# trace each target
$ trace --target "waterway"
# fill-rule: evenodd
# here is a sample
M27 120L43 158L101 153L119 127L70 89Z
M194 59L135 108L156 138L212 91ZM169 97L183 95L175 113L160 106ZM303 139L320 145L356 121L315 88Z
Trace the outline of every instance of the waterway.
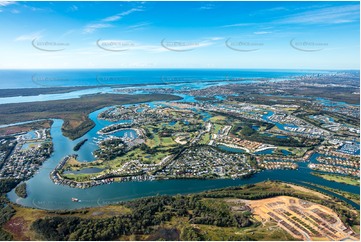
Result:
M104 170L99 168L93 167L95 168L86 168L75 171L65 171L64 174L88 174L97 173L102 171Z
M54 151L50 158L46 161L39 170L27 183L28 197L24 198L18 197L13 190L7 194L8 198L12 201L25 206L47 209L74 209L84 207L89 207L100 206L133 199L161 194L167 194L169 195L193 193L213 189L255 183L265 181L269 179L290 182L311 187L308 183L320 184L324 186L358 194L360 193L359 187L328 181L310 174L311 170L307 166L308 163L299 163L299 170L279 170L265 171L258 173L247 179L190 180L171 180L115 183L93 187L86 189L71 188L71 187L54 184L50 179L49 174L64 156L71 154L77 154L80 161L87 162L95 160L92 152L98 148L96 142L105 138L107 136L96 134L100 129L116 122L112 122L97 119L98 114L109 107L92 112L89 116L95 123L95 127L82 137L73 141L67 138L62 135L61 128L63 121L55 119L51 129L51 133L54 145ZM86 92L98 92L99 88L95 88L82 91L72 92L72 94L62 94L65 98L74 97L79 97ZM6 103L28 101L35 101L33 97L29 96L18 100L6 99L0 99L0 103ZM73 147L79 142L84 139L88 139L77 153L73 151ZM50 94L50 96L42 96L42 101L59 99L58 94ZM118 133L112 134L118 136L133 135L132 130L123 130ZM190 102L196 102L193 96L183 95L183 101ZM342 197L338 196L356 208L360 206L351 201ZM195 88L204 87L211 84L193 83ZM208 113L203 112L202 115L205 121L211 117ZM72 197L79 198L82 202L78 203L70 201ZM182 88L182 85L190 86L190 84L179 84L174 84L174 88ZM102 89L102 92L113 92L112 88ZM270 112L264 116L265 121L273 114ZM153 108L158 103L154 102L148 104ZM231 152L238 152L234 149L227 149ZM283 125L278 124L279 128L283 129ZM335 194L325 191L325 192L336 196ZM159 77L152 79L159 80ZM87 86L92 83L86 83ZM121 122L130 122L125 120Z
M63 121L55 119L51 129L51 133L54 144L54 151L50 158L46 161L36 174L27 182L28 198L21 198L16 195L14 190L8 193L8 198L12 201L25 206L47 209L74 209L84 207L100 206L142 197L164 194L174 195L175 194L184 194L231 186L235 186L265 181L269 179L294 183L309 186L306 182L317 184L354 193L359 194L359 187L331 182L310 174L311 170L307 167L307 163L299 163L299 170L281 170L265 171L256 174L250 178L244 179L190 180L172 180L152 181L115 183L93 187L86 189L71 188L71 187L53 184L48 175L65 155L70 154L77 153L81 161L90 161L94 159L89 151L95 149L97 144L90 142L86 142L82 148L77 152L72 151L74 146L81 139L88 138L91 140L98 130L107 125L111 124L111 122L96 119L97 114L105 109L102 109L90 114L90 118L95 121L96 125L92 130L78 140L72 141L62 135L61 128ZM71 197L77 197L83 202L77 203L71 201ZM355 207L359 209L358 205L344 198L342 198Z

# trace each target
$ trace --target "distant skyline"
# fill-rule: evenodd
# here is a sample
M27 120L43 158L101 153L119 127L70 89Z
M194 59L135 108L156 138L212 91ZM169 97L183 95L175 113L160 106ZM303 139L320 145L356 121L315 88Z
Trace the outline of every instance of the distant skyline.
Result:
M286 69L360 69L360 2L268 2L82 2L20 2L0 1L0 52L2 57L0 61L0 69L43 69L132 68L177 68Z

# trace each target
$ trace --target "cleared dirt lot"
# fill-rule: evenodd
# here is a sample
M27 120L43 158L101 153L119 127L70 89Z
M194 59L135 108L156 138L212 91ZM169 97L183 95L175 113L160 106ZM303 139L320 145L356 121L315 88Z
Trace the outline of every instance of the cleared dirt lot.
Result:
M287 196L279 196L277 197L259 200L238 200L239 204L244 204L250 208L257 219L264 223L271 221L277 222L278 226L289 232L293 236L301 240L331 240L335 241L346 240L351 240L358 241L359 237L349 228L344 225L335 212L324 206L296 198ZM233 204L238 203L236 199L232 200Z

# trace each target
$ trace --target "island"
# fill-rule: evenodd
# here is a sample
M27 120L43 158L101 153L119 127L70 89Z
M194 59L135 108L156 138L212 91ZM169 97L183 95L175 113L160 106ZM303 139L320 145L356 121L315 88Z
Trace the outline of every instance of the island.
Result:
M86 141L87 143L88 139L85 139L76 144L73 148L74 151L78 151L81 147L84 143L85 144Z
M15 188L15 192L18 196L22 198L26 198L27 197L26 184L27 183L23 182L21 183Z

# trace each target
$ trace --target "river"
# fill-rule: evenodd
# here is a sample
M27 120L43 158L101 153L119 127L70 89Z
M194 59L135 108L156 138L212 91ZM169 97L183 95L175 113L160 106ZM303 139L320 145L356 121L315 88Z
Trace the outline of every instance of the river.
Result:
M354 193L359 194L359 187L331 182L315 176L311 175L306 162L299 163L299 170L280 170L264 171L256 174L250 178L246 179L235 179L199 180L195 179L183 180L171 180L115 183L93 187L86 189L71 188L71 187L54 184L50 179L49 174L65 155L77 153L80 161L90 161L95 160L91 153L98 147L92 138L99 137L97 131L113 122L97 119L97 115L107 108L103 108L92 113L89 116L96 124L94 128L81 138L73 141L63 136L61 130L62 120L55 119L51 129L51 134L54 145L54 151L50 158L46 160L39 170L27 183L28 197L24 199L17 196L13 190L7 194L8 198L12 201L25 206L46 209L74 209L84 207L89 207L100 206L142 197L163 194L171 195L193 193L213 189L247 184L261 182L269 179L295 183L300 185L309 186L306 182L317 184ZM85 138L89 139L78 152L74 152L72 147ZM338 196L356 208L360 206L351 201L339 196ZM73 196L81 200L79 203L70 201Z

